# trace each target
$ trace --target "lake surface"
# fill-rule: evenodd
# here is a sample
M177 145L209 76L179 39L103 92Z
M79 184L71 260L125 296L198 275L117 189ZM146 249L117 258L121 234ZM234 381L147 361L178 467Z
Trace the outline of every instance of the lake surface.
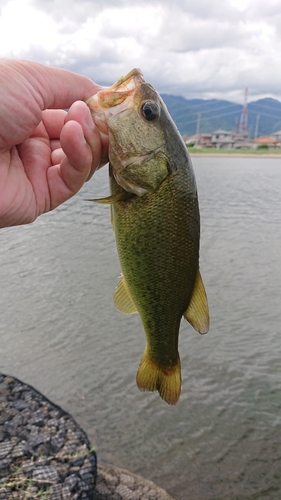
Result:
M281 335L281 160L261 158L218 158L194 157L193 161L198 185L201 216L201 271L208 295L211 318L210 332L202 337L186 322L181 322L180 349L183 382L181 397L176 407L170 407L161 400L157 393L142 393L136 387L135 376L144 348L144 335L138 315L125 316L114 309L112 296L120 270L107 206L90 203L84 199L108 195L107 168L99 171L77 196L52 213L43 216L30 226L0 230L0 333L1 337L0 370L33 385L46 396L72 414L85 430L97 450L99 459L126 468L153 480L168 491L178 500L281 499Z

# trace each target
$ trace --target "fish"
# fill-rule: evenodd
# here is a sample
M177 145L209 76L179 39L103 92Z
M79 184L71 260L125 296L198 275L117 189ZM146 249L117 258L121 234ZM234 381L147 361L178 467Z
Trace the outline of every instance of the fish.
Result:
M137 387L143 391L157 391L162 399L171 406L178 402L181 391L181 363L177 345L182 316L202 335L209 331L209 311L206 293L199 269L200 217L196 181L190 157L187 148L160 95L144 78L142 72L135 68L110 87L100 91L86 101L94 121L98 128L109 136L109 166L110 196L92 201L111 205L111 217L122 274L114 294L114 306L124 314L139 313L144 328L146 344L136 377Z

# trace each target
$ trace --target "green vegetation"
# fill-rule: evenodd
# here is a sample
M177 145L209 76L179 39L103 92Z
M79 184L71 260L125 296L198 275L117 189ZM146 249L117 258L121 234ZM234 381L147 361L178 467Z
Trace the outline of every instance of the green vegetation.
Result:
M258 149L226 149L204 148L200 148L188 147L189 154L212 155L244 155L255 155L259 156L266 155L281 155L281 149L260 148Z
M43 487L39 489L35 488L36 484L45 482L41 480L40 482L33 479L25 476L22 474L20 466L15 470L13 477L8 478L6 481L1 483L1 490L5 489L14 491L21 492L22 498L31 499L35 499L46 500L50 494L51 490L50 487L45 488Z
M6 489L13 492L20 492L22 500L47 500L52 492L52 488L50 485L50 481L39 480L29 477L23 473L21 464L15 467L13 474L3 480L0 480L0 489L2 492ZM78 451L69 455L64 455L62 457L59 453L52 456L44 457L49 463L53 460L57 458L63 462L67 459L69 460L80 457L86 457L92 453L96 449L93 447L84 451ZM32 457L30 461L34 462L34 457ZM41 487L37 488L39 484ZM8 498L13 498L12 496Z

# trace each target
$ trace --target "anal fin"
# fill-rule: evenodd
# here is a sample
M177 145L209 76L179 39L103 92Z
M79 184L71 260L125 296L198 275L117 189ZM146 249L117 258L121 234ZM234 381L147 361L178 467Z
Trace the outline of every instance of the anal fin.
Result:
M138 313L137 309L131 297L127 284L123 275L121 275L121 279L117 285L115 291L113 300L114 302L115 307L121 312L125 314L131 314Z
M209 311L207 298L205 288L201 276L199 269L198 269L194 287L192 296L188 307L184 314L185 319L201 334L208 333L210 320L209 319Z

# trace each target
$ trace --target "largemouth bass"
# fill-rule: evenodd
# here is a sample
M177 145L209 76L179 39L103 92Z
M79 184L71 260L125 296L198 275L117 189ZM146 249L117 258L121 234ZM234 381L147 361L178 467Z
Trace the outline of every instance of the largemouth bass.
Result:
M136 377L138 388L144 391L158 391L162 399L172 405L177 403L181 390L181 370L178 349L178 337L182 315L200 334L207 333L209 326L209 314L206 294L199 270L199 252L200 222L196 183L191 161L186 147L161 98L151 85L146 83L140 70L134 69L108 89L100 91L87 101L94 121L101 131L109 134L109 171L111 196L97 201L111 204L112 221L122 273L121 279L115 291L114 302L117 309L126 314L139 312L146 336L146 346Z

